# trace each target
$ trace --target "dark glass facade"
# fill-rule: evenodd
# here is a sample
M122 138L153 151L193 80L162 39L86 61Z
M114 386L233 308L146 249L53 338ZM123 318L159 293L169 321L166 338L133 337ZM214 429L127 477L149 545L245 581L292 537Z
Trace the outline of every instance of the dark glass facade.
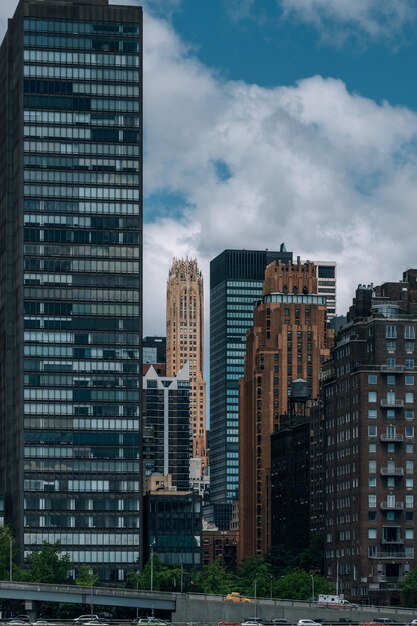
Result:
M2 488L5 494L6 518L14 527L21 557L39 548L43 541L53 542L59 539L75 565L87 564L104 580L123 580L128 569L136 569L141 561L141 494L140 435L142 304L142 179L141 146L142 124L142 15L140 7L109 6L106 0L75 2L21 0L0 50L1 95L0 200L1 237L0 352L3 369L1 384Z
M157 555L163 564L181 564L188 569L201 567L201 530L202 526L201 509L201 497L195 492L164 492L154 492L145 496L145 536L148 542L145 548L145 560L148 561L151 555L151 549Z
M152 366L144 377L143 386L143 418L150 444L148 449L144 455L144 474L147 478L153 473L168 474L172 475L172 485L180 489L189 489L190 435L189 419L190 413L190 388L189 369L188 364L174 377L160 377Z
M237 498L239 477L238 402L238 380L244 375L244 357L246 349L246 331L252 327L254 303L261 298L266 265L275 260L292 261L292 252L280 251L225 250L210 263L210 503L230 503Z

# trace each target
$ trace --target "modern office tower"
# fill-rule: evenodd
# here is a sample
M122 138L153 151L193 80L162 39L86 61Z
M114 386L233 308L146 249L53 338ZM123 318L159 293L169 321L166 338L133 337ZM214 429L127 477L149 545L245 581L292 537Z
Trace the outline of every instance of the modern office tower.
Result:
M336 262L315 261L317 282L317 294L326 296L327 312L327 318L329 321L336 316Z
M280 427L282 416L289 413L292 384L300 378L307 382L309 397L318 397L320 365L329 354L330 333L327 329L325 297L317 295L317 282L314 262L301 263L298 257L297 263L277 261L266 268L263 295L254 310L252 327L247 333L244 377L239 382L239 457L245 461L239 466L239 559L264 555L271 547L271 433Z
M185 364L189 363L191 389L190 416L190 430L192 437L192 458L201 460L201 476L207 463L206 454L206 386L204 378L204 307L203 278L196 259L174 259L169 275L167 285L167 307L166 322L167 326L166 347L166 358L167 376L175 376Z
M210 268L210 502L214 508L221 508L222 512L227 508L228 512L227 517L221 525L214 515L213 520L220 529L225 530L229 528L232 502L237 499L239 483L238 470L239 450L238 381L244 374L244 357L246 349L246 331L252 326L254 303L262 297L262 293L265 270L268 264L276 260L292 261L292 253L287 251L282 243L280 251L234 250L226 250L211 261Z
M150 364L165 364L166 360L166 338L164 337L151 336L143 338L143 363Z
M5 497L5 517L14 530L20 560L44 543L59 540L75 565L87 564L103 580L124 580L126 572L141 565L141 481L140 434L142 307L142 70L142 10L138 7L109 5L106 0L20 0L0 50L0 293L1 431L0 491Z
M144 474L145 478L153 473L158 473L172 476L172 485L179 489L189 489L189 444L190 440L189 421L190 391L189 368L188 362L174 377L160 377L152 365L143 378L143 423L147 430L147 436L153 439L152 453L146 458L144 449ZM152 435L148 432L151 427Z
M400 604L400 583L406 573L415 567L416 519L415 472L417 464L417 449L415 435L415 415L417 391L416 351L417 307L417 269L405 271L401 282L385 283L377 287L360 285L348 315L348 322L339 332L328 363L323 370L322 399L324 403L324 456L322 464L326 479L325 553L326 575L339 578L339 588L347 597L369 604Z

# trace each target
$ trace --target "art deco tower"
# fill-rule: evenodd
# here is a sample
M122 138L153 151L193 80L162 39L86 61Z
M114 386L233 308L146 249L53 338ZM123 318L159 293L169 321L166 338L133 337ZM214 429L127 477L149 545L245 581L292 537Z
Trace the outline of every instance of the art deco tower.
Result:
M206 463L206 386L203 373L204 353L204 312L203 279L196 259L174 259L167 282L166 349L167 376L175 376L188 361L190 372L190 432L192 436L192 457L201 459L202 471Z
M246 334L246 350L244 375L239 384L239 453L244 462L239 465L239 559L261 556L271 548L271 502L270 498L271 436L274 430L280 427L281 417L289 412L289 397L293 382L300 378L307 381L310 398L318 397L320 365L329 355L330 336L326 322L326 301L324 296L317 294L316 268L313 262L300 263L299 257L296 263L273 262L266 268L263 299L256 304L253 316L253 326Z

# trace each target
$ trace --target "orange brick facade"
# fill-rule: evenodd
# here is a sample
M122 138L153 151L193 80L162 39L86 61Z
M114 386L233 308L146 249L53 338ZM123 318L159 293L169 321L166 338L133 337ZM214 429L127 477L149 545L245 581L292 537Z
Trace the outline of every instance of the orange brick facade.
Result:
M330 336L327 329L325 297L317 295L316 269L312 262L301 263L298 259L296 263L273 263L266 268L263 300L255 307L253 328L248 331L246 341L245 374L240 381L239 398L239 530L238 559L261 556L271 548L270 507L270 469L271 433L280 427L280 416L289 413L289 396L292 381L300 377L308 381L312 399L318 396L320 363L329 356Z

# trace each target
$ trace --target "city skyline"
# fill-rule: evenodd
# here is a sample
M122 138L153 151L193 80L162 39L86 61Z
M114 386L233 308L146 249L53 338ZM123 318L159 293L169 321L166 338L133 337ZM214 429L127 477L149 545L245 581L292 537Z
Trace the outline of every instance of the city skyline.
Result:
M358 283L364 282L365 272L375 282L392 279L404 268L414 264L412 243L403 236L404 224L411 220L417 180L415 160L417 123L415 88L407 78L416 54L416 44L411 40L416 24L411 2L387 2L378 11L376 1L351 2L343 14L339 4L332 17L327 10L331 3L319 0L316 15L311 1L262 2L266 16L260 15L259 3L178 1L169 3L145 2L145 27L145 252L145 334L163 334L165 323L165 278L173 257L197 257L207 280L209 261L226 248L274 249L282 239L304 259L334 259L338 265L338 311L343 314ZM2 22L13 13L17 0L11 0L0 7ZM345 33L338 43L328 37L329 24L335 33ZM288 19L279 18L277 7L287 7ZM245 15L230 14L240 6L250 11ZM393 9L391 19L382 21L386 7ZM165 10L165 20L156 10ZM203 38L203 23L208 33Z

